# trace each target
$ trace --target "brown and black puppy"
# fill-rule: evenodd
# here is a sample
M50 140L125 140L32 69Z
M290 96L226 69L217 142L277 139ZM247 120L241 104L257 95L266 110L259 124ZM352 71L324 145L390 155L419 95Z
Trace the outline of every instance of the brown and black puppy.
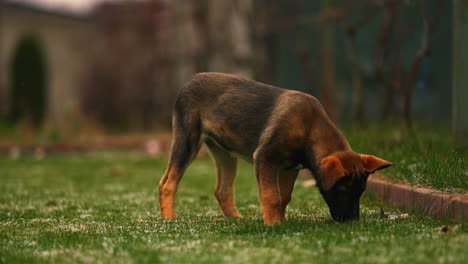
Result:
M215 195L225 215L232 217L242 217L234 204L233 183L236 175L237 157L253 162L255 166L264 221L267 224L280 223L285 217L286 207L290 200L299 167L310 169L317 181L318 187L329 207L332 217L339 221L359 219L359 203L361 195L365 189L368 175L378 170L388 167L393 164L373 156L354 153L341 133L330 120L318 100L313 96L300 92L283 89L228 74L218 73L201 73L194 76L192 80L181 90L176 102L173 117L173 137L169 165L159 185L159 196L163 219L175 218L174 200L178 185L186 169L195 157L203 143L208 147L216 163L217 169L217 179Z

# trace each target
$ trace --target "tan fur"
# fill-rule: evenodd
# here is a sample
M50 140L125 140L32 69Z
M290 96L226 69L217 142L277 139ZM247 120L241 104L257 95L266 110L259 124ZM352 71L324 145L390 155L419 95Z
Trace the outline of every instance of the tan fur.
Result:
M392 165L393 163L387 161L371 155L368 155L360 154L360 156L363 162L367 172L372 173L376 171Z
M331 155L321 160L320 165L322 171L322 175L323 179L322 185L325 190L329 190L340 178L344 177L347 173L347 172L342 165L342 164L339 158L335 155Z
M320 166L322 171L323 183L323 188L328 191L338 180L346 175L352 174L352 178L348 183L348 185L352 185L354 181L359 180L358 177L366 173L373 173L376 171L387 167L393 165L393 163L384 160L371 155L359 154L352 152L338 152L321 160Z

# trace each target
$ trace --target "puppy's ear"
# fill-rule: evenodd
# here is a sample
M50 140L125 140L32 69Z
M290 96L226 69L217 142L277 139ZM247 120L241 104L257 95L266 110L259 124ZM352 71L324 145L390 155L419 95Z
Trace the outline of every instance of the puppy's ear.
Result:
M363 162L365 168L368 173L374 173L375 171L383 169L393 165L393 163L379 158L371 155L368 155L360 154L360 156Z
M321 175L322 179L321 180L321 185L324 190L328 190L332 188L335 183L340 179L346 175L346 172L340 160L337 156L333 155L332 155L325 158L320 161Z

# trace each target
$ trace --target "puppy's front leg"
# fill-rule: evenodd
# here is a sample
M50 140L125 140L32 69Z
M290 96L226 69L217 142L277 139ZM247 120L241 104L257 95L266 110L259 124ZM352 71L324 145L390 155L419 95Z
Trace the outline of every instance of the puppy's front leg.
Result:
M283 218L283 203L281 195L280 176L280 172L278 168L271 163L263 162L257 162L256 160L255 164L256 170L256 174L259 187L259 194L260 200L262 207L263 219L265 224L270 225L275 224L279 224Z

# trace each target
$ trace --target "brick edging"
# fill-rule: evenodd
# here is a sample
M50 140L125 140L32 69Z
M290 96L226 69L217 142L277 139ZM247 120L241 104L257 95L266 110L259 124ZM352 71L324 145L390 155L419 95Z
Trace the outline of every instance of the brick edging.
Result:
M449 219L455 222L462 222L468 220L468 194L451 194L445 193L429 188L390 183L384 180L370 177L368 181L366 191L377 196L382 198L387 202L392 205L408 211L414 211L423 213L439 219Z

